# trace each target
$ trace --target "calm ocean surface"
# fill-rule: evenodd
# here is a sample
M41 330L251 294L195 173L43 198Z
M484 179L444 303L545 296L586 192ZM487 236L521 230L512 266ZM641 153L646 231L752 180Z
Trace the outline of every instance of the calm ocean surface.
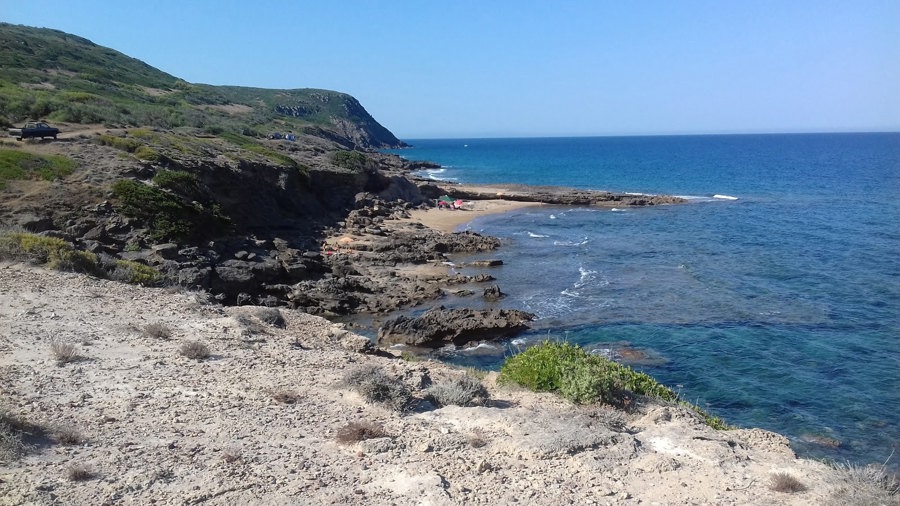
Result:
M800 455L861 463L882 462L896 449L890 466L897 470L900 451L900 133L500 139L408 140L416 147L395 152L408 159L435 161L444 167L428 173L431 177L470 183L518 183L687 196L692 204L623 210L539 207L474 220L466 228L505 239L502 249L484 257L503 258L504 266L491 271L507 296L498 305L526 309L539 315L538 328L523 338L525 342L556 336L601 352L639 349L646 357L629 363L680 391L682 395L736 425L762 427L787 435ZM449 360L493 369L523 341L453 353Z

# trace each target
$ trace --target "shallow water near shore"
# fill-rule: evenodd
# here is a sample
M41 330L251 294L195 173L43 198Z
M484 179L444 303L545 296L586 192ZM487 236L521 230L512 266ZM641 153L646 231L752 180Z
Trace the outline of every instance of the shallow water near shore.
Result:
M607 354L625 350L632 363L735 425L763 427L789 436L800 456L881 463L900 445L900 256L900 134L806 134L546 139L410 140L414 148L397 152L406 158L436 161L445 167L425 175L471 183L523 183L642 193L665 193L690 197L690 205L608 210L543 206L477 219L464 228L503 238L503 248L482 258L502 258L504 265L491 271L507 296L498 305L529 310L540 316L535 330L514 343L454 353L448 360L493 369L521 343L550 337L570 340ZM889 465L898 469L897 455Z

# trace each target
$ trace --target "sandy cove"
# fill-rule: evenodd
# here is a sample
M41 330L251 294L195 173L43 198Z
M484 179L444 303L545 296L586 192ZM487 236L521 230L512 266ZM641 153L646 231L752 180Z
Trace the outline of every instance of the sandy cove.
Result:
M841 475L823 463L795 458L785 437L759 429L714 431L686 409L646 402L629 414L602 406L573 406L555 396L497 386L495 373L483 379L492 399L486 406L435 408L424 402L405 415L367 401L341 384L346 373L370 365L403 382L421 399L424 387L465 372L433 361L414 362L354 351L361 338L319 317L281 308L285 325L276 327L259 307L224 307L209 303L204 294L159 288L142 288L70 273L48 271L19 264L1 264L0 269L0 387L3 410L12 418L34 424L26 456L0 466L0 504L74 505L129 504L540 504L828 504L843 484ZM350 422L363 420L382 425L388 436L351 443L339 443L335 436ZM809 488L791 495L769 489L773 473L789 473ZM50 350L53 339L74 343L81 359L58 366ZM181 344L197 340L209 345L211 357L197 362L178 354ZM54 434L67 428L79 431L83 441L67 446L56 441ZM143 328L158 323L172 330L169 338L147 336ZM73 465L87 467L91 478L73 482L66 478Z
M427 227L447 233L453 232L463 225L477 218L488 215L503 213L529 207L540 206L540 203L495 199L489 200L478 200L466 201L461 209L441 209L437 208L421 209L416 209L409 211L410 216L409 221L421 223Z

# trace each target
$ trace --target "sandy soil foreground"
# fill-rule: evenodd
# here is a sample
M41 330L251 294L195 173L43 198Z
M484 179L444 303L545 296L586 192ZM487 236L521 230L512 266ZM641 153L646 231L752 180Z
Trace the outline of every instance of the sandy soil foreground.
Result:
M321 318L282 309L284 323L280 327L271 310L254 307L222 307L208 303L202 294L155 288L141 288L75 274L47 271L18 264L0 264L0 411L31 428L26 455L0 464L0 504L76 505L129 504L537 504L839 504L845 476L819 462L796 459L783 436L757 429L715 432L683 408L645 403L629 414L601 406L575 407L554 396L497 386L493 373L483 379L492 400L483 406L437 408L421 400L405 414L368 402L341 382L349 372L372 366L408 386L419 400L430 383L439 384L466 372L434 362L415 362L357 352L361 338ZM383 429L384 435L356 442L346 436L350 422L369 422ZM774 473L787 473L808 488L800 493L776 492L770 486ZM190 340L205 343L212 354L204 360L189 359L178 351ZM79 358L60 365L51 349L53 341L73 344ZM171 330L171 336L147 331L152 324Z

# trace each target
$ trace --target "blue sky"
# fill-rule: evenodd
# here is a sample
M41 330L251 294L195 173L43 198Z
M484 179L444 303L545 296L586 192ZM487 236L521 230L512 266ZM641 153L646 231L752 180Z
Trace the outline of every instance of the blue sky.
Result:
M190 82L277 88L327 88L354 94L374 117L401 138L850 131L900 131L900 0L682 1L384 1L299 1L261 2L189 0L28 2L0 0L0 21L64 30L113 48Z

